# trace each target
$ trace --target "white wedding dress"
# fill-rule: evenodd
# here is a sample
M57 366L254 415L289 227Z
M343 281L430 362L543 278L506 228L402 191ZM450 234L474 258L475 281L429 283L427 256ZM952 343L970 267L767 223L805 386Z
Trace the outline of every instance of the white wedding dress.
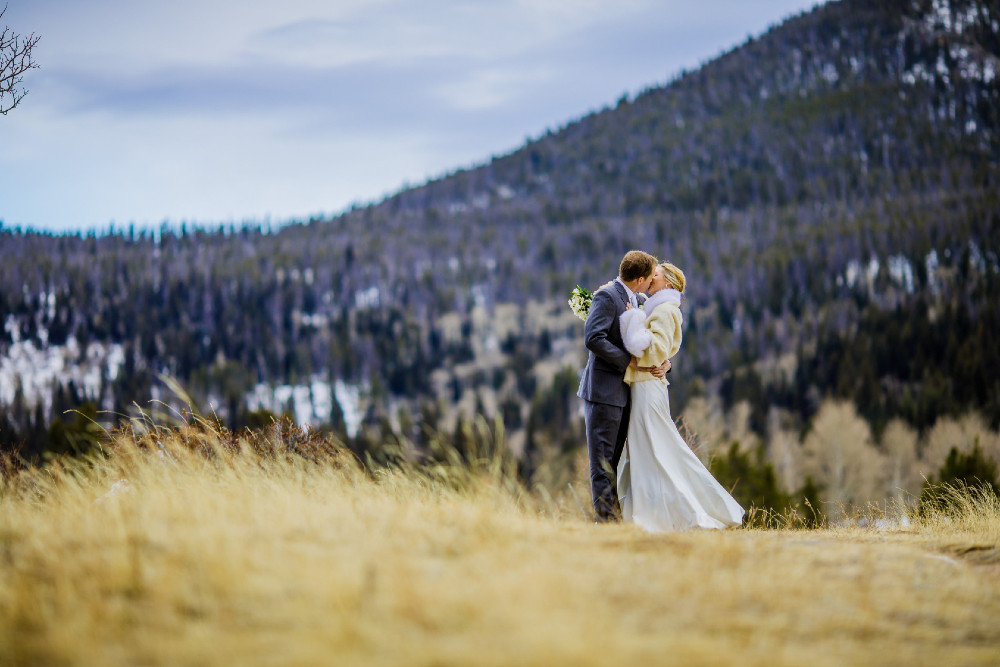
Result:
M667 385L657 381L646 381L632 384L632 401L628 437L617 471L618 494L624 520L634 522L649 532L667 532L698 528L719 529L741 524L744 510L711 474L684 441L670 415Z
M617 469L618 493L623 519L635 523L650 532L668 532L696 528L719 529L741 524L744 510L711 474L682 438L671 416L668 393L668 382L655 380L650 374L630 372L626 379L631 383L631 408L627 441ZM631 309L621 316L621 327L625 347L638 358L640 366L658 366L680 348L682 316L679 310L681 295L674 290L660 290L646 301L645 310Z

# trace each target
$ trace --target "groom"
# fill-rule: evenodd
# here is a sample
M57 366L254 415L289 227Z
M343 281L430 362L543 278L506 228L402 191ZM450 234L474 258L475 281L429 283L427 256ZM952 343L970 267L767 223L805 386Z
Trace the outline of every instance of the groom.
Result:
M630 303L635 308L640 304L638 293L648 290L657 262L653 256L641 251L634 250L628 252L621 261L618 278L608 286L594 293L585 327L585 343L590 353L577 395L584 400L586 428L594 509L599 522L617 521L621 516L616 487L616 470L627 437L630 411L630 389L623 379L627 367L634 362L632 355L624 348L619 325L619 318ZM662 379L667 363L660 367L645 369Z

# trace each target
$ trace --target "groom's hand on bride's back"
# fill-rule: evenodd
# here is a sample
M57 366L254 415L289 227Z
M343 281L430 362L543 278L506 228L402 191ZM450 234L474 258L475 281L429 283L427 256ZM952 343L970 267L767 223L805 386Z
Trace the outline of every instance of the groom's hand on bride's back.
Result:
M658 379L663 379L668 372L670 372L672 365L669 359L665 361L659 366L642 367L638 366L638 361L634 356L631 365L637 370L650 373L654 377Z

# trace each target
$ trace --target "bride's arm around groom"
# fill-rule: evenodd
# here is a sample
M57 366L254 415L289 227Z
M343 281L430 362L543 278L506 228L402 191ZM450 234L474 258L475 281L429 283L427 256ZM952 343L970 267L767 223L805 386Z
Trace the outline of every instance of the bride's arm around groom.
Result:
M657 291L647 300L644 310L632 308L625 311L620 318L620 331L624 345L629 352L637 358L637 365L642 368L658 366L674 356L681 346L683 317L679 308L681 293L677 290L669 287ZM626 372L625 381L630 384L639 379L649 380L649 376L640 375L641 371L631 368Z
M676 354L681 345L683 316L676 305L670 304L674 307L659 307L647 316L642 309L631 309L622 315L620 324L624 343L628 351L639 360L637 365L647 367L658 366Z

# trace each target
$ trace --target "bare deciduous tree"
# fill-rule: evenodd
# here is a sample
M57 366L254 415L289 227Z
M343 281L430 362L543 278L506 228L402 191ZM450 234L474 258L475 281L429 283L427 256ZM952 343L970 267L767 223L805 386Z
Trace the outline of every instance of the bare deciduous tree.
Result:
M830 503L832 515L851 506L861 505L867 501L883 501L884 475L886 470L885 455L874 446L868 425L850 402L838 400L826 400L821 405L803 445L803 472L823 486L823 502Z
M40 37L33 33L26 37L14 32L9 26L3 25L0 34L0 115L5 115L19 104L28 91L22 84L24 73L31 69L40 67L32 60L32 52ZM0 14L0 23L7 9L6 4Z

